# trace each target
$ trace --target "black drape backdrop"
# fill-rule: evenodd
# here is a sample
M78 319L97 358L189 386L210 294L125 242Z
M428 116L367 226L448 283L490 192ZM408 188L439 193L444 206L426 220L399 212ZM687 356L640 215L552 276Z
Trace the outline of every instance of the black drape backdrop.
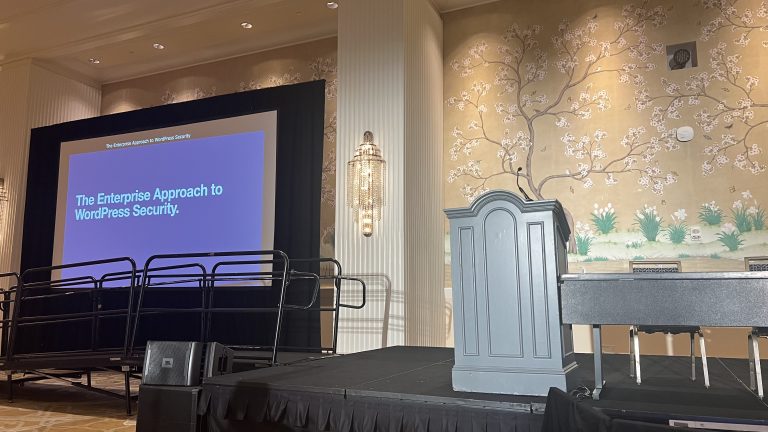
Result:
M174 126L274 110L278 112L275 221L274 248L285 252L291 258L316 257L319 253L319 230L324 121L325 81L304 83L219 96L193 101L167 105L33 129L31 133L21 266L21 272L31 268L51 266L52 260L59 160L61 142ZM19 328L16 352L58 351L87 348L91 342L90 322L77 322ZM218 317L213 326L211 340L242 344L270 344L274 334L274 317L234 316ZM143 321L138 340L153 339L198 340L199 317L187 314L150 317ZM310 312L292 312L284 321L282 345L320 347L319 314ZM84 295L67 297L42 306L30 306L21 314L71 312L91 309L90 297ZM274 306L277 298L275 289L247 296L239 292L222 292L219 301L240 306ZM181 290L160 294L149 300L154 306L174 307L199 305L199 293ZM120 317L104 321L99 329L101 346L121 346L124 322ZM305 284L296 286L288 293L288 301L294 303L306 302L310 286ZM105 307L119 307L128 297L115 294L105 299ZM177 251L181 253L205 251Z

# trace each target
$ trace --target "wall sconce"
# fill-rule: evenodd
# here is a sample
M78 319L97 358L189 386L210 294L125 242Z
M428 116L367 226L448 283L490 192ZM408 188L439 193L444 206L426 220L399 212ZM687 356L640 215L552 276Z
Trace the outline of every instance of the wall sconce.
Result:
M5 216L6 208L8 197L7 188L6 190L4 178L0 178L0 228L3 223Z
M381 210L384 203L384 188L386 169L386 161L382 158L380 149L374 144L372 131L365 131L363 142L355 149L354 157L347 163L347 204L355 213L356 221L359 225L363 235L368 238L373 235L374 221L381 221Z

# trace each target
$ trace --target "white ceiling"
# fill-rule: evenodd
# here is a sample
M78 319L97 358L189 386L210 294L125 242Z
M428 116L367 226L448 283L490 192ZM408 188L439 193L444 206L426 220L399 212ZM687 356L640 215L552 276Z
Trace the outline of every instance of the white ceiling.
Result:
M0 65L18 60L32 58L77 72L98 82L111 82L224 58L331 36L337 33L336 11L326 8L326 0L0 0ZM438 10L443 12L485 3L490 0L432 0ZM239 25L245 21L254 25L247 31ZM154 42L167 46L164 50L153 49ZM100 64L91 64L90 58L99 59ZM344 0L338 0L342 8Z

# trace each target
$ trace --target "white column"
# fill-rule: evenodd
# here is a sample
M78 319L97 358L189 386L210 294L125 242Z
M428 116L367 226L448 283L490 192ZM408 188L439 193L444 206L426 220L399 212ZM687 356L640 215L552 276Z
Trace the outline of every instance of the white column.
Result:
M0 69L0 177L5 178L5 186L8 193L8 201L5 205L4 215L0 223L0 271L19 271L24 211L27 167L30 132L32 128L99 115L101 95L100 86L83 78L54 70L30 59L3 65Z
M445 345L446 319L444 288L444 242L443 238L445 218L443 211L442 139L443 129L443 34L442 20L429 1L405 0L405 68L406 72L405 91L405 199L405 295L406 345L441 346Z
M368 304L363 310L342 312L340 324L339 346L340 352L352 352L392 345L442 345L444 341L443 259L442 234L443 230L441 166L442 102L442 21L427 0L356 0L339 6L337 175L336 254L346 273L363 275L369 286ZM386 206L371 238L363 238L345 201L346 164L367 129L372 131L387 163ZM357 298L351 296L344 301L355 302Z

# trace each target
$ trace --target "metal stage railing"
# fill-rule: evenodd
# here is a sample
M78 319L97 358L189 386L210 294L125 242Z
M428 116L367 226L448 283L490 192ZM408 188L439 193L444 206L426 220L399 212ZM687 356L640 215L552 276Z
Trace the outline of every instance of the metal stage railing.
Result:
M168 260L217 259L212 265L206 266L199 262L186 264L197 265L204 269L210 267L210 271L203 271L193 279L190 274L169 273L163 275L159 283L146 276L138 292L137 317L134 322L132 347L136 345L136 337L140 334L142 317L151 314L199 314L201 327L200 342L213 342L211 330L217 317L226 314L274 314L274 335L269 346L223 344L237 351L261 350L270 352L269 358L263 358L270 365L278 365L278 354L281 349L329 351L336 354L336 347L339 309L343 307L363 308L364 304L358 305L348 305L340 303L341 280L347 280L360 283L365 291L365 282L355 278L347 278L341 275L341 266L336 260L325 258L291 260L282 251L264 251L222 252L166 254L149 257L142 274L150 274L155 268L152 264ZM332 347L315 346L305 347L280 345L285 311L300 310L312 312L335 312ZM198 306L181 308L157 307L146 307L144 301L147 292L161 285L176 286L194 280L197 284L202 297ZM274 290L275 298L272 304L257 306L229 306L220 304L216 301L221 291L231 291L249 292L270 290ZM293 285L297 285L301 280L309 280L312 284L306 303L298 304L288 303L285 298ZM322 281L333 280L336 294L333 307L321 307L318 300ZM337 270L331 274L299 270L293 266L297 264L307 266L319 266L324 263L330 264Z
M296 265L297 267L318 265L319 269L319 278L321 282L331 282L334 291L332 306L325 306L319 305L311 310L319 312L329 312L333 313L332 328L332 342L330 347L323 347L322 351L328 352L332 354L337 354L339 317L340 308L361 309L366 305L366 285L363 280L355 277L343 276L341 264L336 260L332 258L304 258L304 259L291 259L292 270ZM352 305L341 303L342 285L342 281L350 281L360 284L362 289L362 298L360 305Z
M11 362L16 358L23 357L24 354L16 353L15 339L20 327L61 324L65 322L92 321L111 316L124 316L126 321L122 337L122 354L127 357L130 338L130 314L135 283L136 265L132 258L120 257L69 264L28 269L22 273L16 293L12 322L8 344L7 362ZM86 276L30 282L29 278L69 269L85 270L103 265L121 263L126 265L131 276L127 287L122 287L127 293L127 306L119 309L103 309L100 304L100 294L103 288L95 276ZM71 296L85 296L91 298L91 311L63 312L52 314L42 314L26 313L26 307L42 300L66 297ZM92 344L89 349L77 349L66 353L98 351L96 329L92 328ZM46 352L53 355L59 352Z
M250 314L271 313L276 315L275 322L274 339L270 348L271 354L269 365L277 365L278 348L285 309L307 309L315 303L319 290L320 281L317 275L292 271L288 269L289 262L287 256L282 254L278 262L266 262L262 260L242 260L216 263L212 269L208 301L206 338L210 337L211 324L215 316L224 313L243 313ZM214 298L217 284L226 286L231 285L233 289L242 289L243 283L258 287L262 284L269 283L274 288L276 281L279 285L279 294L276 306L235 308L215 306ZM314 278L316 283L313 290L311 301L306 305L295 305L286 303L286 290L294 278ZM258 271L242 271L255 265ZM237 346L233 348L245 349L247 346ZM235 267L234 271L221 271ZM277 263L277 271L274 270Z
M136 339L140 332L142 319L148 315L173 314L196 314L199 318L199 341L206 342L208 323L213 313L242 311L243 308L229 308L222 310L210 307L210 299L213 288L212 278L214 277L203 262L207 263L214 262L213 266L214 270L219 266L242 262L247 258L247 262L256 262L263 265L277 266L278 270L273 270L244 274L231 274L227 276L239 276L241 285L245 279L253 280L270 281L270 287L273 281L279 281L278 286L282 297L285 289L288 258L282 251L227 251L217 252L166 254L154 255L146 261L143 272L145 276L139 290L134 326L129 350L133 352L136 348ZM199 290L200 300L197 305L184 307L146 306L145 301L148 293L160 290L165 291L170 288L193 289ZM199 273L182 273L167 271L175 266L179 269L191 267L200 269ZM169 261L182 264L156 267L156 264ZM249 312L257 312L258 308L250 308ZM158 274L157 269L167 270ZM278 302L278 307L282 308L282 302ZM189 287L191 281L196 287ZM202 262L189 262L196 259Z
M14 272L9 272L5 273L0 273L0 280L11 279L11 285L5 289L0 289L0 356L5 360L8 350L8 340L11 324L11 315L13 307L13 303L17 288L20 283L20 278L18 273Z
M12 396L13 371L33 373L23 380L61 378L74 386L124 398L127 414L131 414L130 380L143 363L143 345L151 334L148 318L164 315L191 315L200 321L196 336L201 343L213 342L217 335L213 330L216 323L225 316L262 316L271 334L266 345L222 344L242 354L241 358L254 359L253 351L260 351L268 366L279 365L279 351L308 351L336 355L338 339L339 313L342 308L361 309L366 304L366 284L359 278L343 276L340 263L332 258L291 259L280 250L166 254L153 255L138 270L132 258L124 257L29 269L22 273L0 273L0 280L10 277L13 286L0 292L0 369L6 372L9 385L9 400ZM316 346L291 346L281 343L286 313L333 313L331 346ZM89 329L91 335L81 337L81 345L69 350L32 350L28 341L19 340L20 332L38 332L63 325L77 325L79 329ZM91 370L119 369L125 377L125 392L120 394L93 388L91 384ZM363 287L361 304L345 304L341 301L343 284L355 283ZM172 302L153 303L153 297L182 292L195 302L175 307ZM123 264L126 270L97 275L99 266ZM333 290L333 301L320 302L321 287ZM87 385L71 380L72 370L86 375ZM93 273L86 276L58 278L63 270L76 270L77 274ZM237 299L257 295L258 303L239 303ZM51 373L49 369L70 371L62 374ZM77 305L72 310L66 305Z
M7 375L9 400L13 399L13 371L29 373L34 376L24 378L25 382L36 379L56 378L78 387L125 399L127 414L131 412L130 380L131 374L127 356L130 339L132 302L136 278L136 265L132 258L120 257L69 264L28 269L21 274L11 303L12 309L4 367ZM90 324L90 343L88 348L81 347L65 350L29 350L23 353L17 340L20 330L57 328L63 324L81 323ZM105 289L94 276L81 276L56 279L49 276L65 270L81 272L92 272L100 266L121 264L128 268L128 285L113 289L125 291L126 307L103 308L101 298ZM91 387L91 371L106 366L119 367L124 374L125 392L120 394ZM123 333L115 339L123 341L119 346L103 347L99 344L98 324L101 319L124 318ZM66 378L72 374L53 374L42 369L80 370L87 375L87 385ZM51 313L51 304L57 305L55 311ZM82 310L90 302L90 310ZM49 280L37 281L32 279L47 278ZM87 299L82 301L70 301L81 298ZM74 310L66 309L74 306Z

